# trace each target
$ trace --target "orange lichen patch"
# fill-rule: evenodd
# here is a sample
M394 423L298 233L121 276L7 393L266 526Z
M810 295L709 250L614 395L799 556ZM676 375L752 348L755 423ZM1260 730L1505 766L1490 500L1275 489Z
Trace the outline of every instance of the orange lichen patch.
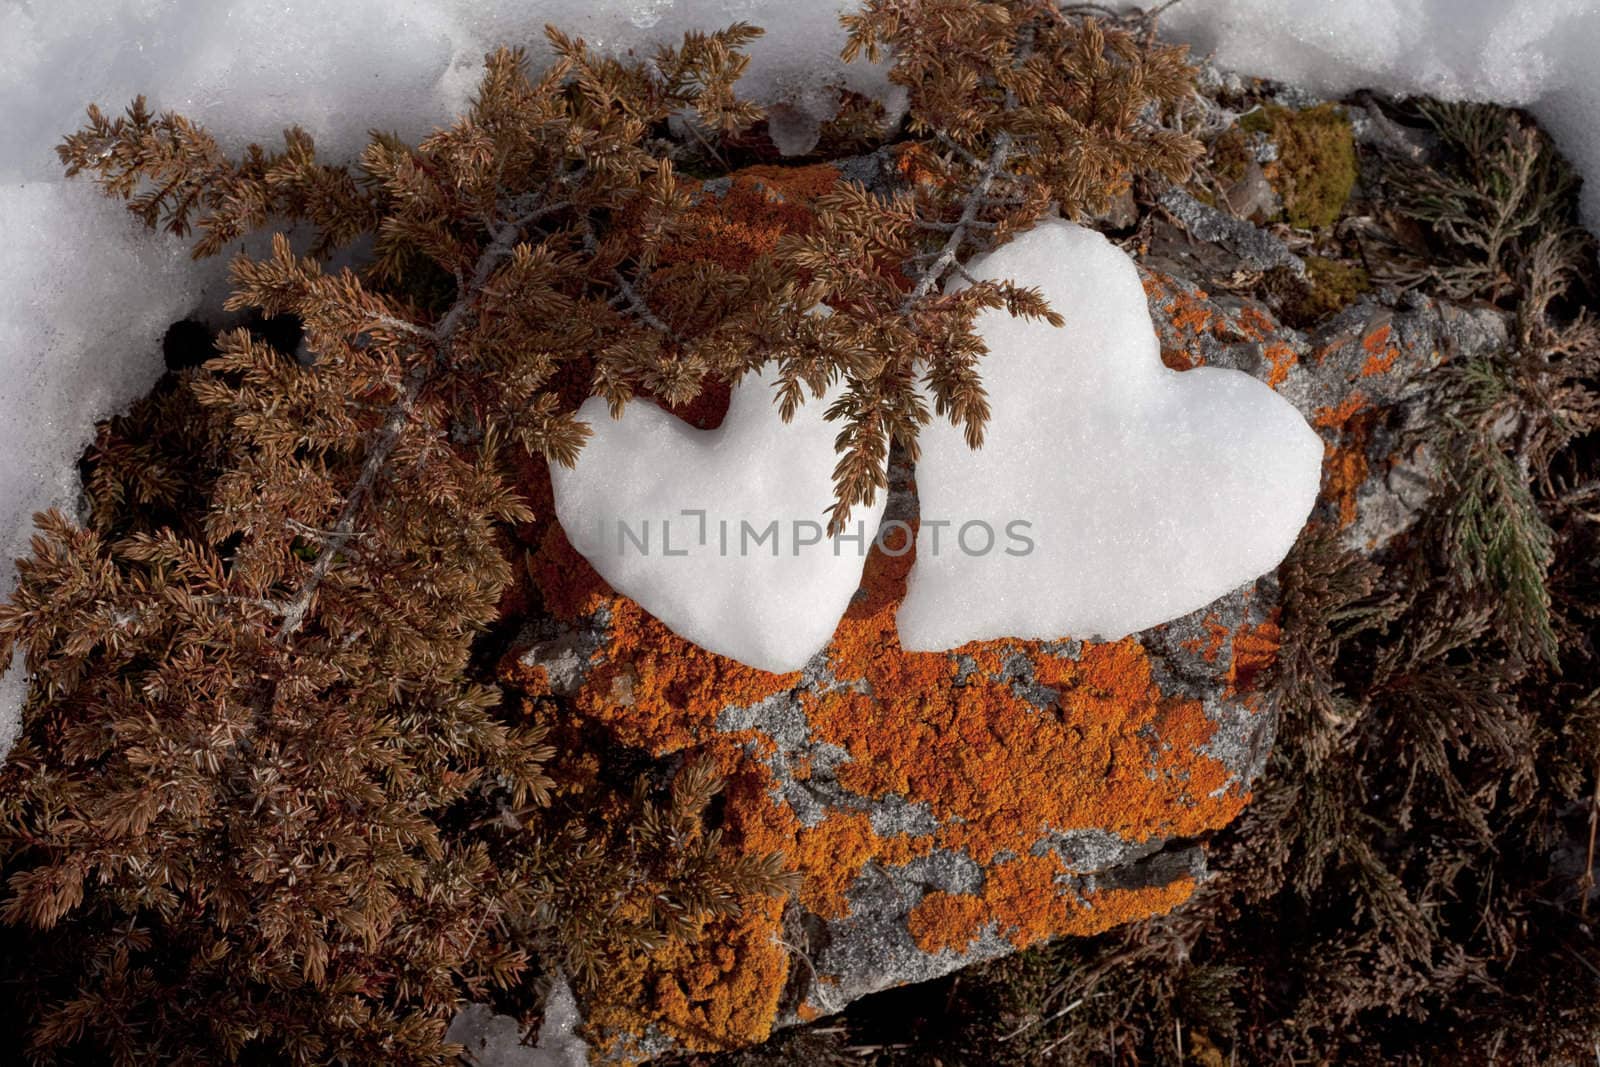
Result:
M910 862L911 860L931 853L935 843L932 835L897 835L892 837L880 839L881 845L876 858L881 863L887 866L899 866Z
M1197 335L1207 331L1211 325L1213 312L1210 307L1201 300L1180 293L1169 308L1171 323L1177 330L1192 333Z
M979 895L953 894L938 891L928 894L912 911L908 924L917 947L932 953L948 947L963 952L980 936L985 925L995 923L1000 934L1020 949L1059 935L1088 936L1133 920L1167 912L1189 898L1197 885L1187 877L1162 886L1134 889L1108 889L1080 896L1060 884L1065 871L1058 857L1026 855L995 866L988 872L984 888Z
M984 901L979 896L936 891L929 894L913 908L908 918L908 929L917 947L930 954L949 949L959 952L966 952L976 940L987 917Z
M1318 408L1313 414L1313 425L1319 429L1340 430L1357 414L1367 407L1367 398L1360 391L1348 395L1338 406Z
M1259 309L1251 306L1245 306L1239 310L1235 318L1235 327L1244 339L1252 341L1264 341L1276 331L1276 326L1271 318Z
M1362 339L1362 347L1367 357L1358 375L1362 378L1375 376L1386 372L1392 368L1400 356L1400 349L1389 343L1392 331L1390 324L1384 324Z
M1231 631L1212 614L1208 614L1201 622L1207 633L1205 640L1195 638L1182 642L1180 646L1187 650L1199 654L1209 663L1216 663L1222 647Z
M1198 343L1203 337L1229 344L1242 342L1268 345L1264 354L1271 366L1269 384L1276 388L1286 377L1290 368L1298 361L1298 356L1285 342L1272 340L1278 329L1274 320L1257 306L1244 305L1232 313L1210 303L1207 292L1188 289L1165 276L1151 273L1144 276L1142 283L1152 308L1171 329L1163 332L1163 341L1175 340L1177 344L1163 343L1162 360L1172 370L1186 370L1205 364L1206 360L1198 351Z
M748 706L796 687L799 673L771 674L706 651L677 635L629 599L616 597L610 603L609 640L576 700L576 710L591 721L609 725L621 742L659 755L674 752L711 739L717 715L728 706Z
M772 937L781 924L782 901L748 897L743 914L708 923L693 942L671 941L650 952L634 952L607 969L606 988L588 1004L586 1024L597 1035L641 1034L651 1027L663 1029L690 1050L711 1051L743 1047L768 1038L789 968L785 951Z
M1005 851L1027 851L1048 828L1098 827L1138 842L1160 835L1182 835L1225 824L1242 806L1220 761L1198 752L1216 729L1197 701L1167 698L1154 683L1146 650L1134 639L1085 646L1077 660L1047 654L1038 642L983 642L955 650L973 658L979 670L962 679L954 655L902 651L893 620L913 553L895 559L874 551L864 577L864 593L842 619L828 656L839 680L864 684L801 700L816 738L842 746L852 759L839 769L839 782L868 797L895 794L926 803L945 824L937 836L940 845L961 849L983 864ZM1006 656L1026 655L1036 680L1060 693L1057 707L1041 711L1013 692L1000 669Z
M1392 368L1400 355L1400 349L1390 345L1381 355L1373 354L1368 355L1359 373L1360 377L1372 377L1386 372Z
M844 894L854 882L867 862L879 851L877 835L871 830L868 818L864 813L850 812L831 815L813 829L803 829L796 835L792 865L807 874L799 895L800 902L814 913L825 918L844 918L850 913Z
M1280 341L1269 344L1262 354L1269 363L1270 368L1267 384L1274 390L1287 379L1289 371L1298 361L1298 354L1286 343Z
M1373 425L1374 409L1369 408L1366 397L1356 391L1335 407L1323 407L1314 412L1313 426L1326 432L1322 495L1336 503L1340 530L1349 527L1356 519L1358 494L1370 471L1366 452Z
M1274 609L1269 619L1259 625L1242 627L1233 634L1231 663L1224 679L1228 692L1254 689L1259 674L1275 662L1281 641L1281 631L1277 621L1278 611Z

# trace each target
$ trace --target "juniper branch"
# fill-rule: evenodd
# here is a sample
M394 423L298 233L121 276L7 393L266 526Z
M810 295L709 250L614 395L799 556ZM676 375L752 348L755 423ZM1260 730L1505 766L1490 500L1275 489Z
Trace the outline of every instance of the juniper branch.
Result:
M319 588L356 533L357 521L414 413L418 398L437 372L448 365L451 342L502 260L511 254L525 223L542 215L537 211L525 211L503 222L479 256L469 282L428 338L438 345L432 361L419 361L410 371L402 398L391 408L376 441L366 455L355 483L347 495L339 516L326 535L326 541L299 593L287 604L275 638L281 644L302 627Z

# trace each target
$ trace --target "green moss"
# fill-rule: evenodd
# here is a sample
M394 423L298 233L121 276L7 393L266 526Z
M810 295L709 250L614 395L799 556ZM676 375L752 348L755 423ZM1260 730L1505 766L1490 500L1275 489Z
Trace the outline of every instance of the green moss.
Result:
M1241 129L1266 128L1279 149L1279 160L1270 177L1283 198L1286 221L1297 228L1323 228L1336 222L1351 194L1357 174L1356 152L1352 129L1343 108L1329 102L1302 111L1271 105L1244 117L1240 122Z
M1242 116L1236 126L1219 135L1209 146L1209 168L1224 188L1243 179L1254 156L1253 135L1264 134L1278 147L1278 160L1266 167L1265 173L1284 204L1282 218L1297 228L1313 229L1327 227L1337 221L1352 192L1358 172L1353 134L1344 110L1336 104L1323 104L1301 111L1277 105L1264 105Z
M1209 163L1212 174L1226 187L1243 179L1250 163L1254 157L1244 125L1243 119L1239 125L1224 132L1210 145Z
M1284 270L1279 278L1269 279L1269 288L1275 291L1276 308L1284 322L1297 328L1306 328L1343 309L1372 288L1368 272L1360 266L1339 259L1308 254L1305 258L1306 275L1299 278Z

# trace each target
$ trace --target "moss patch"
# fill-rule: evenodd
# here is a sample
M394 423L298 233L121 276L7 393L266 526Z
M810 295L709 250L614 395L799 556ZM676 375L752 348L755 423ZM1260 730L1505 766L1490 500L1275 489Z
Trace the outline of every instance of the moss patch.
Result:
M1372 285L1367 270L1353 263L1332 257L1309 255L1304 257L1306 272L1303 278L1281 269L1268 282L1268 288L1277 310L1284 321L1297 328L1308 328L1349 306L1362 294L1371 291Z
M1323 228L1336 222L1351 194L1357 175L1357 157L1352 129L1343 108L1329 102L1301 111L1270 104L1240 120L1240 128L1247 132L1266 131L1279 148L1279 159L1267 169L1268 177L1283 198L1285 219L1297 228Z

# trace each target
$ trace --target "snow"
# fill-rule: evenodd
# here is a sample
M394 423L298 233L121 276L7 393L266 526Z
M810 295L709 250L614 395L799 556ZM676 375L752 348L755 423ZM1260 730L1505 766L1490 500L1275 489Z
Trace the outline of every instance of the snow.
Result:
M878 97L887 87L882 69L839 61L844 36L837 20L847 0L783 3L771 0L283 0L271 4L204 0L62 0L12 3L0 8L0 99L8 103L7 123L0 125L0 170L30 179L53 179L60 171L50 147L77 125L88 101L115 111L143 92L155 109L174 109L206 126L230 148L275 139L284 125L299 123L335 158L352 157L374 127L417 139L464 109L476 88L484 54L501 45L525 45L536 62L547 53L542 28L550 23L600 49L648 54L658 43L676 43L687 30L714 30L743 19L770 31L749 47L753 62L740 90L764 104L781 100L814 117L831 114L839 86Z
M95 421L118 410L147 390L161 369L160 341L168 326L195 305L202 273L193 270L179 242L150 237L124 212L85 184L31 183L0 189L0 403L0 573L0 591L9 592L14 582L14 558L27 554L33 513L55 505L72 513L79 491L76 461L90 438ZM23 692L20 669L0 679L0 755L9 749Z
M1162 34L1191 43L1200 54L1214 50L1217 65L1243 74L1269 77L1333 97L1362 87L1527 106L1586 176L1600 175L1600 72L1593 59L1600 51L1600 4L1587 0L1371 0L1360 3L1331 3L1326 0L1184 0L1161 15ZM1592 229L1600 224L1600 180L1590 180L1584 195L1585 220Z
M582 1021L573 992L565 979L557 975L548 994L536 1044L530 1047L522 1043L522 1028L515 1018L497 1014L488 1005L473 1003L463 1008L452 1022L446 1035L447 1040L464 1045L464 1063L469 1067L587 1067L590 1061L587 1044L574 1032Z
M799 670L826 645L856 589L886 501L881 492L872 507L857 507L844 534L825 538L837 426L822 416L842 385L823 400L809 399L785 425L774 402L775 367L736 385L721 426L700 431L648 401L635 400L614 420L600 398L586 400L579 414L594 429L574 468L551 466L557 516L572 543L617 591L631 598L675 632L705 649L772 672Z
M1006 637L1114 639L1190 612L1276 566L1291 547L1317 496L1323 453L1322 442L1294 407L1253 376L1204 366L1180 374L1164 367L1138 272L1130 258L1093 230L1057 220L1045 223L971 265L974 276L1036 284L1067 323L1061 328L986 311L978 325L990 353L983 366L992 412L984 447L971 451L958 432L942 422L925 429L916 474L923 530L898 621L902 647L914 651L944 650L972 640ZM949 522L937 551L930 522ZM963 538L963 525L987 522L995 546L977 525ZM1014 539L1003 534L1016 521L1028 523Z

